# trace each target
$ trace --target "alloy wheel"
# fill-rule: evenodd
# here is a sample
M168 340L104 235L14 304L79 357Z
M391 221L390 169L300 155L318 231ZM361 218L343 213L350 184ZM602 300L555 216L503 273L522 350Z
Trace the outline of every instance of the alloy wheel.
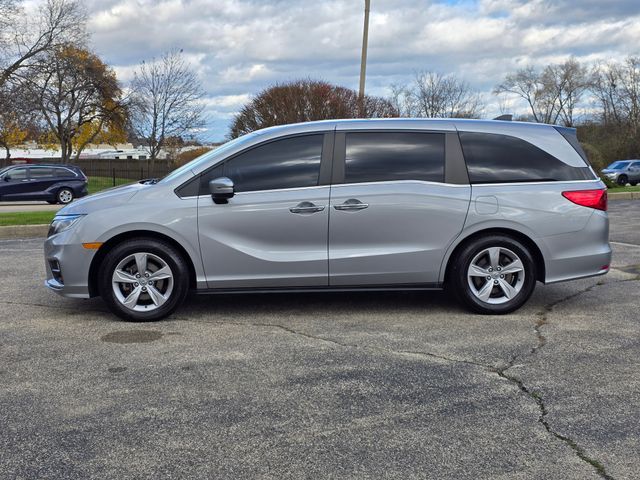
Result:
M470 263L467 272L467 281L473 295L484 303L493 304L502 304L508 302L517 296L522 289L525 277L525 270L522 260L512 251L506 248L497 246L484 249L475 256Z
M160 257L151 253L142 252L129 255L119 262L112 274L112 287L114 295L118 302L128 309L139 312L147 312L155 310L165 304L169 299L173 290L174 282L174 275L168 264Z

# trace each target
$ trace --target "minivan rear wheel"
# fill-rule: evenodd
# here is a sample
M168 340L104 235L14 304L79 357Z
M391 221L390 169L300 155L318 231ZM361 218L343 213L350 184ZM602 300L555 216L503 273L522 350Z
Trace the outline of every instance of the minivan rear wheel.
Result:
M64 187L66 188L61 188L58 192L56 196L57 200L57 202L64 205L68 204L72 202L74 197L73 191L71 189Z
M460 251L453 263L450 280L456 294L462 303L474 311L485 314L506 314L518 309L529 299L535 287L536 279L535 263L529 249L519 241L511 237L498 235L490 235L473 240Z
M180 253L169 243L160 240L148 238L138 238L125 241L115 246L104 258L100 272L99 284L100 294L111 310L122 319L129 321L152 321L159 320L171 314L185 300L189 286L189 270L185 260Z

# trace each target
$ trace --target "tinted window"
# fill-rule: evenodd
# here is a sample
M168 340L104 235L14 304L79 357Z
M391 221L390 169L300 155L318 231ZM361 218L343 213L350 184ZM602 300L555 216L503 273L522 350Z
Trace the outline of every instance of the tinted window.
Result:
M275 141L259 146L237 156L225 163L224 170L224 176L231 178L234 182L236 192L266 190L318 186L323 139L323 135L314 135L294 137ZM207 181L213 178L206 174Z
M471 183L496 183L542 181L566 181L592 179L593 177L588 167L573 167L564 163L541 149L521 139L505 135L467 132L459 132Z
M54 171L54 175L57 177L73 177L77 175L68 169L64 168L55 168Z
M364 133L348 133L346 136L345 183L371 182L399 180L418 180L442 182L444 178L445 134L427 133L383 132L368 132Z
M35 178L50 177L52 176L52 170L51 168L43 167L31 167L30 171L31 177Z
M16 168L8 171L7 173L13 180L26 179L27 177L27 169L25 168Z

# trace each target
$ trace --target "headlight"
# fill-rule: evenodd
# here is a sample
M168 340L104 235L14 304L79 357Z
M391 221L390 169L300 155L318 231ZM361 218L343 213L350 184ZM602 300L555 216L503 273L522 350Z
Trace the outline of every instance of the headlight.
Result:
M63 215L55 216L50 226L48 233L48 237L56 234L66 230L70 228L81 219L85 215L77 214L71 215Z

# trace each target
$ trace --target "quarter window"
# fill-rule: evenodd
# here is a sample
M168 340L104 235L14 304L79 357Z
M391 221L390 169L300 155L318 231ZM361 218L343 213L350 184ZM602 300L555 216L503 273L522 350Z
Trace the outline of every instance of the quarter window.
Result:
M469 132L460 132L460 138L466 162L471 183L497 183L547 181L567 181L593 179L589 167L571 167L543 150L521 139L506 135Z
M440 182L444 181L445 139L444 134L432 133L397 132L358 132L346 134L345 183L379 182L383 181L406 180L418 180Z
M274 141L251 149L227 161L224 166L224 176L228 177L233 180L236 192L268 190L317 186L319 179L320 165L322 153L323 134L292 137ZM205 174L206 182L214 178Z

